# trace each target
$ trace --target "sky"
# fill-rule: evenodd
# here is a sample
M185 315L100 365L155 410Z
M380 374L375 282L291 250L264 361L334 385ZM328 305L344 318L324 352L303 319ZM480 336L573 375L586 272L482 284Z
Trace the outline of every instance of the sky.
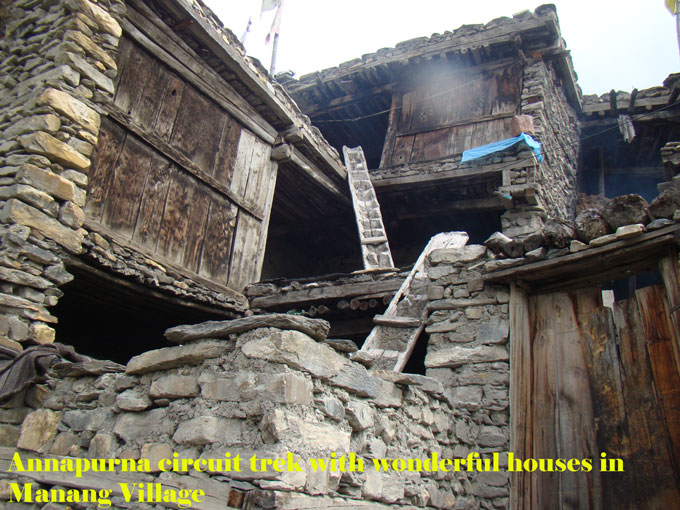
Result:
M284 0L276 72L293 71L296 77L337 65L385 47L394 47L398 42L453 30L464 24L485 23L500 16L509 16L526 9L533 10L544 2L523 0ZM680 60L675 19L666 9L663 0L555 0L563 36L571 52L581 88L585 94L602 94L612 89L628 91L660 85L671 72L680 72ZM265 45L264 41L276 11L267 11L260 17L261 0L203 0L240 39L252 15L253 24L244 44L248 54L259 59L268 70L270 65L271 45Z

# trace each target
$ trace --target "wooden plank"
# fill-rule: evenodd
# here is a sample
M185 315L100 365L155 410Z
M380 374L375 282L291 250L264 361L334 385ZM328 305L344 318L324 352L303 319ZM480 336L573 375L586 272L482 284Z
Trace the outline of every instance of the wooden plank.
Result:
M229 274L228 285L232 288L240 291L249 283L253 283L259 279L257 272L259 264L259 257L257 252L259 245L260 222L248 215L239 212L237 219L236 229L233 246Z
M199 269L199 275L227 284L227 281L234 230L238 210L236 206L213 195L210 205L205 232L205 239Z
M256 271L257 279L261 278L268 237L268 232L270 219L277 182L278 172L279 167L278 163L274 161L270 161L268 167L268 173L265 177L262 188L262 194L260 198L264 212L260 227L259 240L257 251L257 264Z
M177 264L182 265L183 257L187 243L187 236L189 229L194 226L189 224L187 212L191 207L198 184L183 172L173 167L170 172L170 186L165 208L160 226L160 232L157 251L160 255Z
M102 216L113 173L124 144L127 133L121 126L103 117L98 139L98 143L95 149L91 165L87 172L89 178L85 213L88 218L100 221Z
M128 239L132 238L147 175L155 154L149 147L136 137L128 135L123 146L121 153L115 168L105 204L102 222Z
M401 114L402 104L402 93L398 92L394 92L392 96L391 107L388 122L388 127L382 152L379 167L384 168L392 165L391 163L396 141L397 133Z
M166 71L161 68L165 84L158 114L155 122L152 128L151 132L165 142L169 142L172 135L172 132L182 99L185 86L184 82L175 76L174 73Z
M680 483L680 380L673 350L671 329L668 318L668 306L663 288L656 286L636 290L636 295L647 340L647 347L651 364L653 376L664 420L665 429L669 439L671 455L670 464Z
M271 146L262 142L256 138L253 148L253 152L249 170L247 183L244 196L246 201L255 204L262 212L264 204L263 202L267 192L267 188L263 188L263 182L267 179L269 172L270 164Z
M137 99L130 109L129 112L134 120L149 130L153 127L159 110L161 106L166 87L169 85L167 81L167 71L166 73L164 67L157 59L151 59L150 65L143 69L137 71L136 76L138 80L136 89L132 93L137 95ZM135 51L143 51L141 50L135 46Z
M628 445L622 445L623 449L621 456L625 463L626 475L625 483L628 487L629 506L632 510L640 508L659 510L672 507L680 498L680 490L674 474L669 468L671 464L669 445L656 392L639 309L636 300L632 299L614 302L613 313L619 347L622 378L622 396L630 441ZM616 483L621 483L621 473L611 475ZM607 476L603 474L603 481L607 481Z
M412 135L408 136L399 136L396 138L393 152L389 161L389 167L406 164L410 162L414 144L415 136Z
M121 25L127 34L151 54L185 79L204 94L209 97L259 136L269 143L273 143L277 132L237 93L218 75L199 64L200 58L190 55L150 24L143 21L143 17L135 14L133 9L130 15L135 24L123 19ZM155 34L149 37L134 25L142 25L144 30ZM171 49L173 53L169 54L165 48ZM165 46L160 46L161 41Z
M303 304L334 299L343 299L357 296L361 296L383 292L390 292L397 291L401 286L405 279L399 277L396 277L384 280L336 285L324 287L316 287L267 296L254 297L251 302L253 308L262 308L267 309L277 307L295 307Z
M105 107L108 111L111 117L128 128L133 133L163 154L167 159L171 160L188 173L192 175L202 182L209 186L218 193L226 197L235 203L249 214L258 219L262 217L262 212L257 210L254 204L247 203L242 197L238 197L226 186L216 181L217 180L195 164L187 157L179 151L153 134L147 132L130 118L114 107Z
M422 325L423 321L420 319L409 317L390 316L384 315L375 315L373 318L373 324L388 326L402 328L416 328Z
M153 61L150 55L136 46L132 41L124 37L121 42L123 49L122 53L127 59L120 78L118 84L113 102L116 106L129 115L134 110L135 106L139 100L140 92L144 87L149 76L148 72L152 67Z
M205 186L198 184L192 197L189 209L185 211L189 227L186 237L186 246L182 260L182 264L192 270L193 272L200 273L199 268L201 257L201 253L204 247L207 220L211 199L209 191Z
M136 224L133 236L133 240L152 250L156 249L160 229L160 225L168 193L170 181L170 171L172 164L160 155L156 154L150 166L143 192Z
M179 150L196 165L209 175L214 175L214 168L215 156L220 141L222 129L226 119L225 114L210 101L200 94L192 87L185 87L172 135L170 144Z
M659 268L663 281L670 310L670 323L672 327L672 343L676 364L676 370L680 374L680 268L678 262L678 250L674 247L668 251L668 255L660 260L659 264Z
M552 311L548 312L547 320L555 320L555 363L554 367L556 378L556 420L557 458L597 459L596 426L591 388L591 380L587 377L588 369L584 356L583 341L581 334L579 320L574 313L576 308L570 296L564 293L552 294ZM557 474L560 506L582 509L601 509L601 482L598 469L594 469L590 472L565 472ZM540 414L540 407L535 408Z
M556 428L558 414L557 395L558 389L555 371L559 361L556 357L555 323L553 319L553 308L552 295L531 297L531 307L535 307L535 333L532 343L532 421L534 427L531 433L533 437L533 449L531 458L558 458ZM559 479L557 473L531 473L531 503L529 507L538 509L559 508Z
M449 141L450 132L447 128L416 134L410 160L411 163L421 161L438 159L451 155L447 153Z
M245 200L245 193L247 186L248 178L250 170L250 164L252 160L256 141L256 137L250 131L243 129L241 132L238 144L238 148L236 158L234 164L234 169L229 189L233 195L241 199Z
M227 187L230 185L234 170L234 165L238 149L238 144L241 134L241 127L235 120L228 116L226 116L224 125L222 131L214 168L214 176L217 182Z
M510 301L510 389L510 450L519 458L523 459L530 458L533 452L532 442L533 438L532 389L532 356L531 347L532 335L529 319L529 295L513 282L511 286ZM510 474L510 510L521 510L528 509L532 498L531 473L515 471Z

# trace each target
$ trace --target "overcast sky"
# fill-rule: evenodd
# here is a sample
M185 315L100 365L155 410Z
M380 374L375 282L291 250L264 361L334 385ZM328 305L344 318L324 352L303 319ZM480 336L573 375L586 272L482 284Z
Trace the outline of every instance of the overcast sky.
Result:
M525 9L533 10L544 2L525 0L300 0L285 0L276 72L291 70L298 76L326 68L411 38L452 30L463 24L484 23L501 16L510 16ZM612 88L627 91L660 85L668 74L680 71L680 60L674 18L666 9L663 0L555 0L563 36L572 55L580 86L586 94L609 92ZM226 25L240 38L251 15L254 22L245 42L248 55L259 58L265 67L269 68L272 45L264 46L264 40L273 19L274 11L269 11L260 18L261 0L207 0L208 4Z

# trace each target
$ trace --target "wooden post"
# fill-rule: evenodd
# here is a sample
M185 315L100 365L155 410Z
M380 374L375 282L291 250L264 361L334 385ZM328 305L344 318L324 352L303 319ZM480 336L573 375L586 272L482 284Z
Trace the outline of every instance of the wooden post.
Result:
M529 295L515 283L511 283L510 300L510 450L519 458L524 459L532 457L532 429L533 423L531 409L531 376L532 372L531 355L531 332L529 314ZM510 478L510 509L515 510L523 510L531 507L532 495L531 475L521 472L512 472Z
M279 35L278 33L275 33L273 42L272 55L269 74L273 77L275 72L276 66L276 61L278 49Z
M680 375L680 273L677 249L672 248L666 257L662 258L659 263L659 267L663 280L669 306L670 322L672 326L672 343L676 369Z

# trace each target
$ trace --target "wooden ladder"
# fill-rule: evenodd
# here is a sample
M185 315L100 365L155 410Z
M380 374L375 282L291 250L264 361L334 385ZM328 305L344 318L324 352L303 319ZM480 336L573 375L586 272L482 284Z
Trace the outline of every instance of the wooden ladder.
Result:
M393 268L394 264L375 191L369 175L368 169L363 150L361 146L351 149L345 146L343 150L345 162L347 168L349 184L361 244L364 267L366 270L386 268Z
M429 264L428 256L433 250L443 248L463 248L469 239L466 232L449 232L435 235L430 240L401 286L390 303L385 313L374 317L375 326L362 346L361 351L369 355L373 360L372 370L385 370L402 371L407 362L424 327L427 312L426 307L428 302L427 293L428 282L427 271Z

